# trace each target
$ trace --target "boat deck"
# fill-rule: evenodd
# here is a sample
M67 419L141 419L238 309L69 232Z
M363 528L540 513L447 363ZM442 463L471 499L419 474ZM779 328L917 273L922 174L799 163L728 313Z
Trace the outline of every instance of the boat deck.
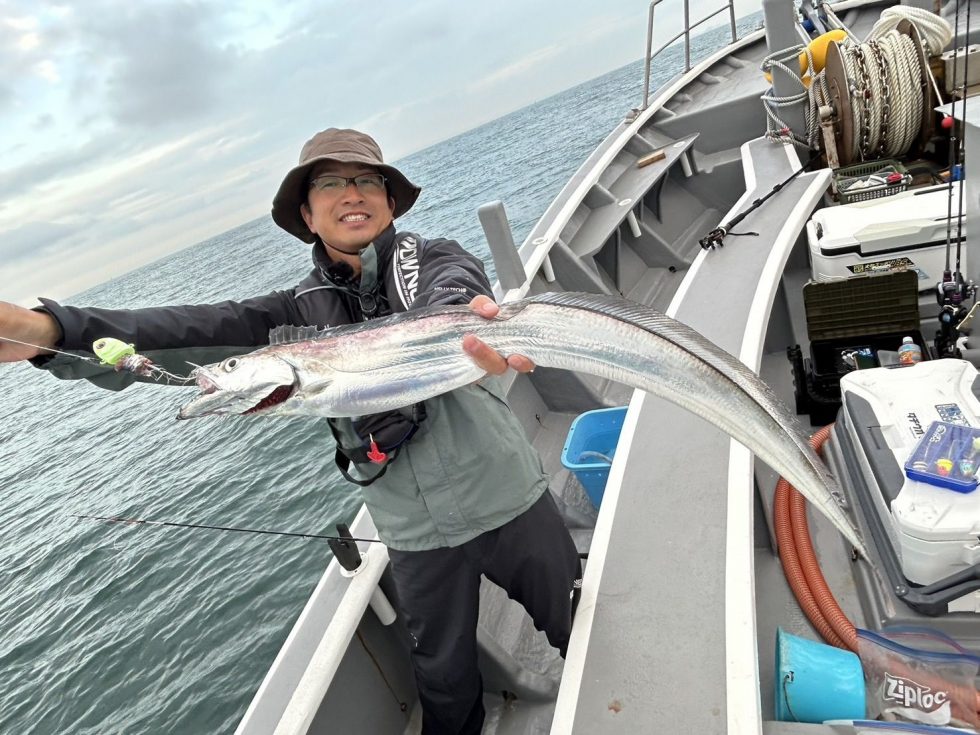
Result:
M728 709L739 698L755 708L757 681L752 577L753 545L751 534L736 539L739 528L752 528L753 482L748 452L702 419L661 399L639 394L630 406L635 425L627 452L620 444L618 487L607 489L596 532L597 546L606 545L600 570L586 580L580 612L586 619L577 624L554 722L561 732L639 733L653 721L662 732L723 731L737 715ZM766 206L750 215L739 229L763 233L760 237L729 238L724 248L699 254L674 302L672 313L757 370L764 349L760 341L777 296L782 271L810 210L828 185L829 171L800 176ZM791 149L759 140L747 144L743 153L749 190L736 211L769 189L772 181L784 181L800 164ZM732 606L740 606L742 639L734 638Z

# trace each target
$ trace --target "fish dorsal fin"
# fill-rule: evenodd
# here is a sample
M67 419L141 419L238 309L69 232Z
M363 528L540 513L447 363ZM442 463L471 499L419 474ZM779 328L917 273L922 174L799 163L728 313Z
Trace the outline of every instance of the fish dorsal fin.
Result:
M691 353L729 378L741 384L747 393L768 411L778 412L779 417L787 422L795 422L795 417L786 412L781 401L776 397L769 386L762 382L756 373L735 357L686 324L653 309L616 296L570 292L544 293L525 300L531 302L564 306L603 313L651 332Z
M324 335L330 329L321 329L315 326L303 326L283 325L269 331L269 345L274 346L318 339Z
M269 346L288 344L299 342L351 336L369 330L377 330L390 326L414 321L442 313L462 312L469 313L468 306L435 306L417 310L397 313L383 317L355 323L320 328L315 326L295 326L285 325L269 330Z

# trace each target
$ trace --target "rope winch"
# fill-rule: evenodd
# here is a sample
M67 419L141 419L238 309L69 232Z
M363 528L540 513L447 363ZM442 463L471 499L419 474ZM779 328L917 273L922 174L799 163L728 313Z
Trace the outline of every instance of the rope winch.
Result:
M771 89L762 97L767 116L767 137L826 153L833 168L856 161L900 156L911 149L919 137L932 134L935 85L928 64L928 56L940 52L952 37L952 29L943 18L918 8L904 7L886 10L863 43L844 30L833 30L815 39L807 46L800 45L771 54L764 61L762 67L767 74L778 67L799 81L800 92L776 98ZM793 131L780 118L779 107L804 104L805 131ZM798 57L801 76L790 69Z
M929 70L916 27L906 22L897 30L890 30L876 38L857 44L836 45L829 50L825 72L827 95L821 102L831 108L831 117L835 124L833 141L840 163L898 157L906 153L923 131L931 132L933 102L931 86L927 83ZM832 142L825 137L825 144L828 148Z

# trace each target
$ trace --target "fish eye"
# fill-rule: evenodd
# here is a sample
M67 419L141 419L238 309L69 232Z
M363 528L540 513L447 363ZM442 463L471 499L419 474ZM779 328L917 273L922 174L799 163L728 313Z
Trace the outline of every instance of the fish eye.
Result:
M230 372L236 369L239 362L238 358L229 358L222 363L221 368L226 372Z

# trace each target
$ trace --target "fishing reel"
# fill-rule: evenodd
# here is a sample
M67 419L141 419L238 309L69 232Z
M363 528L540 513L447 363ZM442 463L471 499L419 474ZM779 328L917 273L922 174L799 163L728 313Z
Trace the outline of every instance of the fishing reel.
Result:
M718 247L723 247L723 241L728 232L724 227L718 227L710 232L698 241L703 250L712 250Z
M976 286L972 281L966 282L959 270L954 274L949 271L945 271L941 282L937 284L937 300L940 307L948 305L958 306L971 299L976 300Z
M957 342L961 331L968 329L971 321L967 321L972 311L967 305L967 301L976 303L977 287L972 281L966 282L959 270L955 274L945 270L942 281L937 286L937 299L940 307L938 318L940 329L936 332L935 346L937 357L959 357Z

